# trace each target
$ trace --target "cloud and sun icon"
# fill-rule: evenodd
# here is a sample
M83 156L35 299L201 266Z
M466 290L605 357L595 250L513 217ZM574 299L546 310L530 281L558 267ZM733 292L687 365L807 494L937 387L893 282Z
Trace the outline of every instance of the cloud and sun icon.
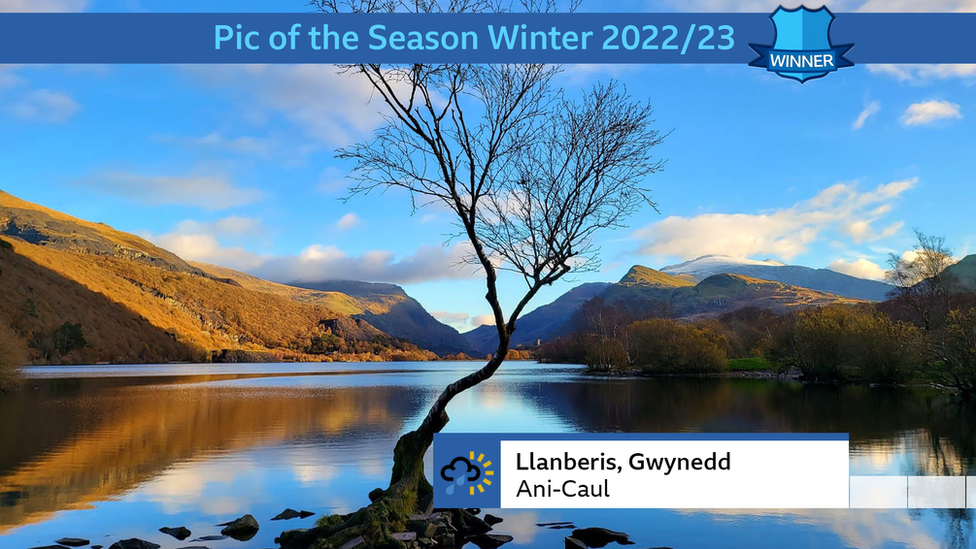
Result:
M476 487L480 494L485 491L485 487L492 484L491 479L486 478L494 475L494 471L486 469L491 465L491 461L484 461L484 454L479 454L475 460L475 453L471 451L468 458L461 456L454 458L451 463L443 467L440 472L441 478L450 483L445 490L448 495L452 495L456 487L468 485L470 495L474 495Z

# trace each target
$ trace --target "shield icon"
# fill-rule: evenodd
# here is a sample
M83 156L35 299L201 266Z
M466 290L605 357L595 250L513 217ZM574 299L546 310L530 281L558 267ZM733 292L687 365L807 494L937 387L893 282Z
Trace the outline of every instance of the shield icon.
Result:
M784 51L798 51L827 50L831 48L829 37L829 29L835 17L825 5L817 10L811 10L803 6L790 10L780 7L770 16L776 28L776 38L772 49ZM797 73L779 72L780 75L804 81L825 76L828 72L818 73Z
M770 17L775 29L775 39L772 46L749 45L762 56L749 65L764 67L783 77L803 82L825 76L838 68L854 66L843 55L852 48L853 44L838 46L832 44L830 38L830 29L835 17L825 5L814 11L804 6L792 9L787 9L779 6ZM769 63L769 52L781 55L786 54L814 54L819 53L834 54L831 58L837 64L825 68L823 72L808 69L797 72L786 70L778 70Z

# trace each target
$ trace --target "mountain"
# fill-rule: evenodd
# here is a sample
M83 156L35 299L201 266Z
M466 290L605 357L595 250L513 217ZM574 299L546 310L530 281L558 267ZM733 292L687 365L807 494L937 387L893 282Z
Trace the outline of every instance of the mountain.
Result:
M623 300L656 301L668 301L675 289L694 286L698 281L694 276L687 274L680 274L674 275L639 265L634 265L618 283L609 285L607 289L600 294L601 298L608 302Z
M258 280L225 269L210 273L140 238L97 223L88 222L22 200L0 191L0 317L10 324L36 362L53 363L204 361L217 358L246 360L352 358L368 355L429 357L433 355L392 337L360 318L351 318L359 302L350 296L306 294L296 288L294 297L267 290Z
M886 283L858 278L826 269L813 269L808 267L788 265L772 260L758 261L722 255L707 255L680 264L664 267L661 272L673 275L690 275L703 280L715 274L736 274L759 279L779 282L790 285L826 292L853 299L873 301L883 301L893 287Z
M324 292L338 292L355 298L362 308L361 312L352 313L353 318L361 318L394 337L406 339L424 348L441 355L457 353L471 353L472 349L465 338L453 328L438 321L424 309L420 303L411 297L400 287L392 284L340 280L316 282L296 282L289 285Z
M854 301L833 294L787 284L735 274L714 274L696 283L686 274L672 275L641 266L635 266L617 283L611 285L596 297L611 306L622 307L637 317L669 315L679 318L693 318L707 316L715 316L747 307L766 309L781 313L800 307L819 306L833 303ZM586 325L588 320L578 316L553 335L562 336Z
M976 254L966 256L966 257L946 269L953 277L959 289L964 290L976 291Z
M524 315L517 321L516 330L513 335L511 346L516 347L520 345L534 345L537 340L545 341L559 328L568 321L577 310L587 301L603 292L611 284L599 282L582 284L573 288L549 304L543 305ZM462 334L477 355L493 353L497 347L498 340L496 327L492 325L484 325Z
M794 309L855 301L834 294L797 286L735 274L717 274L707 278L696 285L677 289L672 294L671 305L677 316L684 318L716 315L748 307L771 310L779 314Z

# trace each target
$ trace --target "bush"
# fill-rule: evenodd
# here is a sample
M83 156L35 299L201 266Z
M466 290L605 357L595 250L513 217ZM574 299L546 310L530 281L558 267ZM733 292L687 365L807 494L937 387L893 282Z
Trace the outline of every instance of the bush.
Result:
M804 377L819 380L857 379L864 381L888 383L902 382L911 378L924 362L924 341L921 331L911 324L893 321L890 317L870 306L831 305L823 308L803 310L792 314L780 326L774 335L770 357L782 367L798 367Z
M19 378L18 368L27 363L27 356L25 344L9 327L0 325L0 393L12 389L15 385Z
M945 327L934 338L932 349L936 361L933 367L934 381L959 391L966 397L976 397L976 308L952 311L947 316Z
M708 327L691 324L683 324L664 319L651 319L634 323L628 328L629 354L632 363L648 371L664 373L705 373L722 371L728 369L727 339Z
M596 336L591 336L586 339L584 362L591 370L609 370L623 368L627 367L630 363L627 350L620 342L608 338Z

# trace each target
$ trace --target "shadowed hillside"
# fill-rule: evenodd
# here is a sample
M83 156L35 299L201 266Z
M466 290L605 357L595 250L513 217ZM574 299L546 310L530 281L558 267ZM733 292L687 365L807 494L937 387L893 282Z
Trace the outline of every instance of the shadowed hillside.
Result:
M391 284L341 280L316 282L294 282L293 286L325 292L338 292L355 298L363 308L363 312L353 315L357 318L361 318L392 336L406 339L441 355L457 353L470 353L471 349L465 339L453 328L438 321L426 311L420 303L406 294L401 287Z
M533 345L539 340L545 341L558 329L569 320L576 311L587 301L604 291L610 284L599 282L578 285L549 304L543 305L526 314L517 321L517 327L512 337L512 346ZM496 350L498 341L497 331L494 325L484 325L463 334L476 354L482 355L492 353Z

